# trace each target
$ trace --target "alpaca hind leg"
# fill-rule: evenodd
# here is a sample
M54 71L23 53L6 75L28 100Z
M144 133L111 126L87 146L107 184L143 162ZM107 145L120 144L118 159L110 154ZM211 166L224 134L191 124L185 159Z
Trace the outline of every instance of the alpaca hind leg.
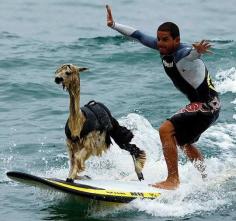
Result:
M118 121L117 120L113 118L113 129L111 133L111 136L114 140L119 146L120 148L130 152L131 155L134 161L135 171L140 181L144 179L143 177L142 170L144 166L146 159L146 155L145 151L141 150L134 144L130 144L131 141L134 135L133 134L130 130L125 127L119 125Z
M69 172L68 177L70 177L72 173L74 163L73 162L73 157L74 159L73 154L71 150L68 150L69 162Z
M146 154L143 150L139 150L138 154L133 154L131 155L133 159L135 168L135 171L138 177L139 181L144 180L143 174L142 171L144 167L144 165L146 161Z
M129 151L133 159L134 163L135 171L137 175L139 180L144 180L144 178L142 172L143 169L146 161L146 155L145 151L141 150L134 144L123 144L121 148L126 150Z

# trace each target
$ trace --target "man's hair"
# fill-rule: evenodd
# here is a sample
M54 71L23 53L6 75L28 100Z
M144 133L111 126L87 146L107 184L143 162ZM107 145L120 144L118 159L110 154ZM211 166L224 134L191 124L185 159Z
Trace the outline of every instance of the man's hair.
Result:
M162 24L158 27L158 31L165 31L170 32L171 35L174 40L175 38L180 36L179 30L178 26L174 23L170 22L166 22Z

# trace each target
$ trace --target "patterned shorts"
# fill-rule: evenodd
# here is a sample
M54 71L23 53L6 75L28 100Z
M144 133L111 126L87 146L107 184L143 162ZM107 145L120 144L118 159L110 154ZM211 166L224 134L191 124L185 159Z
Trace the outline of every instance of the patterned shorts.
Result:
M197 102L191 103L185 107L180 109L178 112L167 120L171 121L174 126L175 130L175 135L178 145L182 146L186 144L191 144L195 142L199 139L201 134L213 124L217 119L219 115L220 109L220 102L219 100L216 96L211 102L205 103Z

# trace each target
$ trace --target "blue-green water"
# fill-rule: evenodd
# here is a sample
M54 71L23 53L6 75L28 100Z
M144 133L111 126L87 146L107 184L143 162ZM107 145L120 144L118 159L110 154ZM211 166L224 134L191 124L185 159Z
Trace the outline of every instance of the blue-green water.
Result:
M132 0L113 1L95 0L43 0L39 1L27 0L1 0L0 15L0 135L1 140L0 153L0 220L17 220L21 221L36 220L164 220L236 220L236 182L236 161L236 40L235 17L236 12L234 0L209 0L150 1ZM108 208L95 205L85 215L78 199L59 194L46 192L11 181L5 175L8 170L17 170L43 176L54 176L65 178L68 172L68 161L65 144L64 125L68 115L68 94L54 83L53 75L58 66L65 63L72 63L87 67L91 70L81 75L81 103L84 104L92 99L104 102L123 125L133 129L136 136L134 142L147 151L148 160L144 170L145 179L152 183L164 179L166 175L166 168L161 149L159 136L155 129L167 118L188 102L175 88L163 71L158 53L123 37L106 27L105 3L112 4L115 19L121 23L128 24L154 35L159 24L170 19L180 25L182 42L190 43L203 39L209 39L213 45L213 55L204 55L204 59L221 95L222 107L221 115L217 123L204 133L198 144L205 155L210 179L205 183L180 151L180 168L181 187L176 191L170 191L159 200L151 201L136 201L120 208ZM87 174L96 179L122 179L131 180L135 177L130 156L115 145L101 158L91 158L87 163Z

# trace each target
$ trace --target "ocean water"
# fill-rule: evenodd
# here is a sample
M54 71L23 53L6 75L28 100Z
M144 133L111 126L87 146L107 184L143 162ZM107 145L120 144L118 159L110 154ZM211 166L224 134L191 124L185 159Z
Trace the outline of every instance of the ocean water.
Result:
M0 179L0 220L17 220L21 221L36 220L59 220L63 221L76 220L120 220L124 221L141 220L208 220L236 220L236 94L236 35L235 22L236 14L235 1L209 0L150 1L132 0L109 1L99 0L43 0L39 1L29 0L1 0L0 15ZM76 198L40 190L7 179L6 172L12 170L22 171L41 176L66 177L68 172L68 160L65 143L64 126L68 116L68 94L59 86L54 83L54 73L60 64L71 63L86 67L90 70L81 75L81 103L84 104L93 99L106 104L120 123L133 130L135 137L133 142L146 150L148 159L144 171L145 179L151 183L163 180L166 176L166 168L162 153L160 141L156 128L166 119L187 103L186 98L176 90L164 72L158 53L124 37L118 33L106 27L105 3L112 5L114 18L119 22L133 26L154 35L159 24L165 21L173 21L180 26L182 42L191 43L205 38L213 44L213 54L203 56L221 97L222 109L220 117L216 123L204 133L197 144L205 155L209 177L208 181L204 182L191 164L179 150L179 165L181 185L177 191L169 191L158 200L137 200L121 207L110 208L94 205L85 211ZM114 145L101 158L95 157L88 160L86 174L95 179L130 180L135 178L132 161L129 155Z

